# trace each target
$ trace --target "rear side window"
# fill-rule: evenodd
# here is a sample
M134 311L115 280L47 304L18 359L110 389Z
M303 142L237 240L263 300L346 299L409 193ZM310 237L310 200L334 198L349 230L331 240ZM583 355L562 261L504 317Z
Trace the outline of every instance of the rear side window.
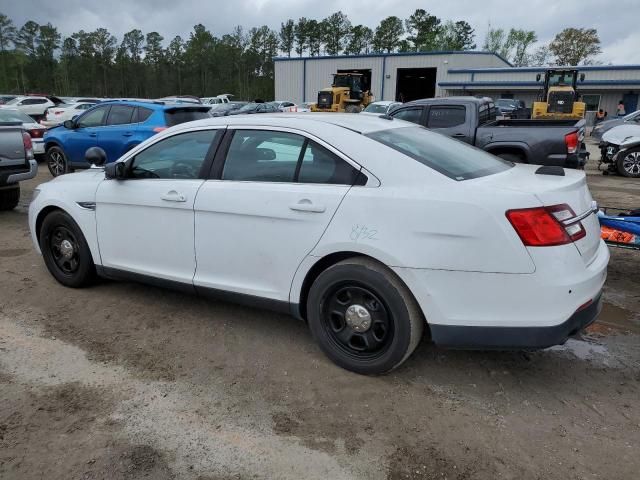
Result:
M478 121L480 125L496 120L497 110L494 104L490 103L488 104L484 104L479 107L478 114Z
M308 141L302 160L297 181L303 183L335 184L350 185L355 184L359 171L343 160L325 148L312 141Z
M430 107L428 118L428 128L436 129L439 128L446 128L464 124L466 116L466 108L463 106L442 106L436 105Z
M370 133L366 136L406 155L456 181L462 181L498 173L512 168L512 164L462 142L441 135L421 127L410 127L408 128L397 128Z
M144 122L150 117L153 112L153 110L143 107L137 107L137 118L134 122L140 123Z
M414 123L419 124L421 119L422 113L422 108L411 108L409 109L404 109L393 112L392 115L395 118L406 121Z
M208 118L210 117L208 110L194 109L174 109L165 111L165 118L167 126L169 127L183 123Z
M132 122L132 115L134 111L134 108L129 106L123 105L113 105L110 110L107 120L107 125L115 125L128 124Z
M223 180L274 182L294 182L296 169L305 141L304 136L283 132L276 132L257 130L253 131L249 130L245 131L239 130L234 133L226 158L222 176Z

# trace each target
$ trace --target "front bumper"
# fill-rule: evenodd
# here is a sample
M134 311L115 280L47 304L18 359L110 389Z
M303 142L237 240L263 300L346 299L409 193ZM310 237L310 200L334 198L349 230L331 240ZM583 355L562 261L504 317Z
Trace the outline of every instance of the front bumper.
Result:
M0 172L0 185L11 184L17 183L21 181L28 180L35 177L37 174L38 163L34 158L29 161L29 167L27 171L24 166L22 167L11 168Z
M538 327L483 327L475 326L471 327L452 325L430 325L432 340L437 345L454 348L515 349L540 349L563 344L572 336L576 334L594 322L602 309L602 292L586 307L578 310L568 319L559 325Z

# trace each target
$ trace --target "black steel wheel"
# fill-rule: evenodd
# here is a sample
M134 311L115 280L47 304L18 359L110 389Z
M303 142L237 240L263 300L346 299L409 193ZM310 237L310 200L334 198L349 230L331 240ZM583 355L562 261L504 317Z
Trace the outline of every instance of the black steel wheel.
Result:
M379 263L365 257L355 257L335 264L319 274L310 288L307 300L307 318L312 334L325 354L334 362L343 368L362 374L381 374L394 369L407 359L419 342L423 332L425 321L413 296L399 278L391 271Z
M382 355L393 339L393 318L388 309L378 295L366 286L356 283L338 284L326 292L322 301L322 321L328 337L333 344L347 355L357 358L372 358Z
M95 267L90 250L80 228L70 216L61 210L57 210L48 214L42 224L39 239L40 246L46 266L52 275L63 285L71 287L82 287L91 284L95 278Z

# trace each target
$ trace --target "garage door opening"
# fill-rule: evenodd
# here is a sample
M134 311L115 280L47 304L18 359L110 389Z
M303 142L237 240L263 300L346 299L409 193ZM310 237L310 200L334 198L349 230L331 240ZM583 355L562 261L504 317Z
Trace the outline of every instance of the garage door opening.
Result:
M436 77L437 68L403 68L397 70L396 97L396 101L406 102L419 99L427 98L431 98L435 97Z
M371 69L350 69L348 70L337 70L337 73L355 73L363 75L362 80L362 85L363 91L371 90L371 79L372 75L371 73Z

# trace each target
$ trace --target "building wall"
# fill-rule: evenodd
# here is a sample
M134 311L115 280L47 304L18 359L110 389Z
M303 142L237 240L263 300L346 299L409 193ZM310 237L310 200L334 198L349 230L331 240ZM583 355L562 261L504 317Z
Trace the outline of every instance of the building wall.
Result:
M448 70L455 68L505 67L509 64L498 56L490 53L482 52L469 53L459 52L455 53L412 54L408 55L399 54L360 56L317 57L301 58L287 58L275 59L275 97L279 100L290 100L298 103L306 101L316 101L318 91L331 85L331 74L338 70L361 69L371 69L372 73L371 85L376 100L395 100L397 68L437 68L436 83L436 96L442 96L445 91L438 86L438 82L452 80Z

